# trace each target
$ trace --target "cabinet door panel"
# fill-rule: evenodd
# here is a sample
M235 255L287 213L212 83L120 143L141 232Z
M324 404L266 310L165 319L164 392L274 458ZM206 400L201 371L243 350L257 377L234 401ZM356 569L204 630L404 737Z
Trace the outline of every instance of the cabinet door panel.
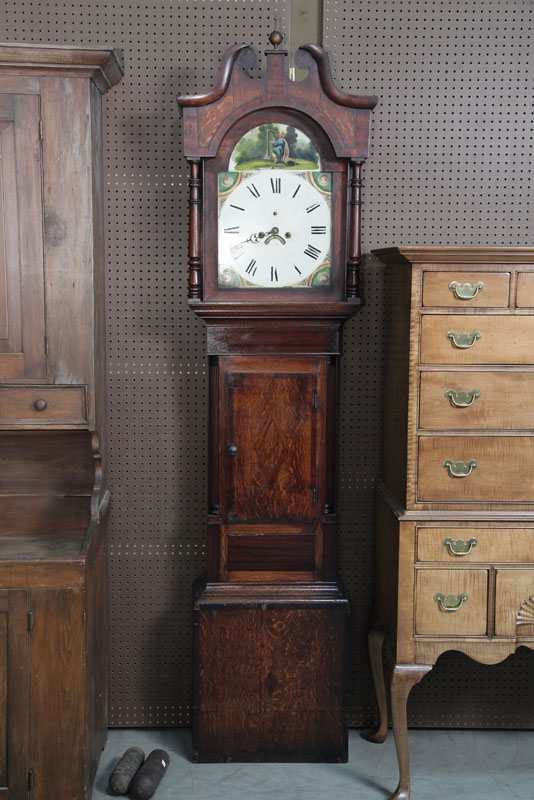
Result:
M16 800L27 796L27 786L29 762L29 736L28 639L27 621L28 603L28 595L27 590L0 590L0 798Z
M228 520L296 522L309 521L316 519L322 493L318 478L319 451L324 436L318 436L318 427L323 416L324 404L317 399L325 392L317 367L308 371L284 371L284 364L279 362L270 369L268 364L258 364L258 369L253 371L230 371L223 375L226 404L226 422L221 444L221 473L226 486L226 512Z
M44 378L46 374L43 259L43 229L41 183L41 165L39 127L40 118L39 97L32 95L0 95L0 378Z

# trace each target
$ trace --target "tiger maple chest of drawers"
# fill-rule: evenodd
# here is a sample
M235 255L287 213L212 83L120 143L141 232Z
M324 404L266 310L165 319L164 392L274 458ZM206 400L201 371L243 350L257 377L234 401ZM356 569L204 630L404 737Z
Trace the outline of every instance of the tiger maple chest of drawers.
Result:
M430 670L441 653L454 648L483 663L498 663L523 644L534 649L534 248L422 248L385 249L374 253L388 266L388 331L383 482L379 485L377 505L377 570L375 620L370 633L370 654L381 717L379 728L368 737L381 742L387 729L386 690L383 683L381 647L385 639L392 656L391 682L392 710L401 777L394 799L410 797L405 705L412 686Z

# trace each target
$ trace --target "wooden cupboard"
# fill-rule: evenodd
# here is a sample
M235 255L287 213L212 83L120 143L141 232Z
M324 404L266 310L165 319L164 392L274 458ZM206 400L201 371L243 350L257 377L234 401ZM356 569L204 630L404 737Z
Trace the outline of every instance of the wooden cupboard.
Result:
M377 497L377 573L374 623L369 635L369 649L380 715L378 730L367 733L372 741L383 742L387 731L387 707L381 651L386 641L392 717L400 769L400 783L391 798L409 800L410 790L406 705L411 688L430 671L441 653L454 648L485 664L499 663L522 645L534 649L534 418L532 403L534 380L534 318L529 306L533 303L534 251L530 248L451 248L413 247L376 251L388 266L389 338L386 367L385 449L382 482Z
M105 515L110 501L103 468L104 348L104 240L101 95L122 78L120 52L95 49L0 44L0 797L9 800L88 800L107 729L107 593Z

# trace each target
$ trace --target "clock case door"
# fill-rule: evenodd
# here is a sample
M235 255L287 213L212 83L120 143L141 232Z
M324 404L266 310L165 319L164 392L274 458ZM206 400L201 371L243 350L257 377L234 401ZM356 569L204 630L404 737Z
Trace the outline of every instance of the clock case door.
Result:
M204 160L203 179L203 202L204 218L203 223L204 297L205 301L225 300L254 301L260 300L284 302L299 301L319 302L345 299L346 261L346 240L343 233L346 229L347 187L347 161L337 159L324 132L303 114L269 107L261 111L250 114L240 120L226 133L216 157ZM218 282L218 173L228 171L231 155L237 142L250 130L262 124L274 122L291 125L302 131L315 145L320 157L322 171L332 173L332 224L331 257L332 270L330 284L322 287L282 287L278 288L252 287L241 288L219 287Z
M209 548L212 580L235 581L299 581L322 580L335 575L334 452L335 441L334 412L336 384L336 361L327 357L228 356L212 360L211 373L212 399L218 403L218 426L212 426L213 457L210 461L211 506Z

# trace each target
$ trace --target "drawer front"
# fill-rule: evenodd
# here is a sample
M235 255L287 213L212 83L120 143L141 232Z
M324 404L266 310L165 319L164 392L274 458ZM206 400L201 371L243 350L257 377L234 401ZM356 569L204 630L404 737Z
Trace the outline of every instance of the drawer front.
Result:
M499 636L534 636L534 570L497 570L496 581L495 634Z
M421 363L466 364L534 364L534 316L504 315L452 315L423 315L421 326Z
M421 372L420 411L419 428L452 430L531 429L534 425L532 406L532 399L534 395L534 372L482 372L478 371L460 372Z
M529 503L534 501L534 437L494 436L490 437L452 436L421 436L419 440L418 482L417 492L418 500L429 502L513 502Z
M487 613L488 571L481 569L477 570L439 569L434 570L418 569L416 577L416 598L415 633L419 635L445 635L450 636L485 635L487 631Z
M55 423L72 424L82 424L86 421L85 404L85 392L84 387L14 387L10 388L0 388L0 424L29 424L51 424Z
M425 272L423 278L423 305L438 307L509 307L510 272L499 273L479 272L469 272L461 270L451 272L431 271Z
M518 273L517 292L517 307L534 307L534 272Z
M501 562L534 563L534 528L497 528L441 527L425 528L418 528L417 539L417 561L426 562L460 563L477 562L490 563Z

